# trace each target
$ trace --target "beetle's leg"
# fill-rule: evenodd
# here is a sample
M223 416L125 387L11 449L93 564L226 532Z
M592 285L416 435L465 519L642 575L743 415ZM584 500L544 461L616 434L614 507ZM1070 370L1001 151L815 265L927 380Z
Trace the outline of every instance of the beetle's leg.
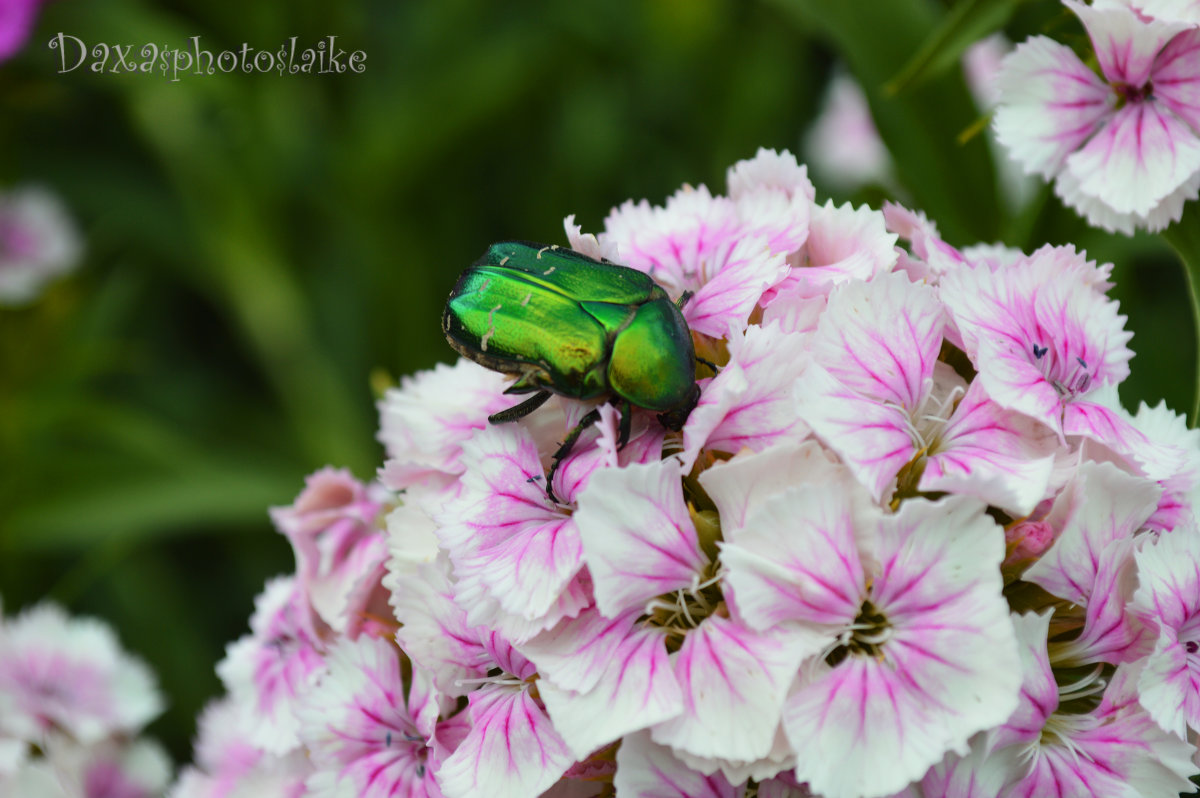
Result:
M589 427L596 423L600 417L598 408L595 408L585 415L567 436L559 448L554 454L552 466L546 480L546 494L554 502L558 501L553 492L552 482L555 474L561 462L571 451L581 434Z
M687 290L682 293L676 303L676 306L678 310L682 311L687 302L694 296L694 291Z
M697 356L696 358L697 362L707 366L713 371L714 375L720 374L716 364L704 358Z
M619 409L621 417L619 425L619 431L617 445L618 451L622 450L628 442L630 436L632 419L632 407L629 401L625 400Z
M493 414L488 417L489 422L493 424L500 424L518 420L533 412L548 400L551 394L547 391L540 391L529 398L514 406Z

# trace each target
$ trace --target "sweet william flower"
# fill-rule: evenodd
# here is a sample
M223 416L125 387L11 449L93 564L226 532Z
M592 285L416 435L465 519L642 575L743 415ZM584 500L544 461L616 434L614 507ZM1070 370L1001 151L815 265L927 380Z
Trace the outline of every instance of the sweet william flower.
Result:
M135 732L162 711L163 703L152 674L144 663L122 651L110 627L95 619L69 617L56 605L44 604L26 610L0 627L0 734L41 745L52 733L65 733L83 745L94 744L113 734L127 734Z
M828 798L889 795L925 773L949 751L963 748L972 735L1003 721L1016 707L1019 680L1016 642L1004 600L999 595L1003 534L978 503L960 496L935 502L906 500L895 515L883 515L842 479L791 487L748 509L745 526L722 552L739 614L754 628L820 641L798 670L783 709L783 724L796 758L795 777Z
M468 731L465 717L458 716L439 723L439 698L425 672L413 672L408 690L401 677L400 657L393 643L363 635L354 641L344 640L334 645L326 659L327 670L304 697L300 730L314 768L306 783L310 798L338 798L345 795L360 798L443 798L434 775L442 760L452 752Z
M1056 194L1097 226L1130 234L1137 228L1158 231L1180 218L1184 201L1195 198L1200 187L1200 114L1194 100L1200 81L1200 29L1191 24L1146 18L1118 0L1098 0L1092 5L1062 0L1083 22L1094 46L1102 77L1097 75L1067 47L1041 36L1025 41L1005 60L998 80L1002 99L994 120L998 139L1027 170L1054 181Z
M21 304L34 299L48 280L74 269L79 261L82 246L78 230L61 200L46 188L27 186L0 193L0 304ZM0 61L4 61L5 13L17 17L38 4L18 0L6 4L7 10L0 8ZM8 24L15 25L15 20L10 17Z

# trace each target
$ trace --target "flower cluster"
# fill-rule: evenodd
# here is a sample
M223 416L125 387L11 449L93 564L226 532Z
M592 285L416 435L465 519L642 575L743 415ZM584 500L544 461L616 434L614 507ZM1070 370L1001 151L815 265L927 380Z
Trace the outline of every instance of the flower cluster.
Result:
M56 605L42 604L9 619L0 618L0 795L50 798L150 798L161 795L171 777L171 764L165 751L153 740L137 737L144 726L161 712L163 705L152 674L145 664L122 651L111 629L99 620L67 617Z
M314 475L294 506L273 513L296 550L297 573L268 584L251 621L252 634L232 646L218 670L229 691L202 719L196 762L174 791L175 798L239 795L386 796L775 796L890 796L1177 795L1197 771L1188 732L1200 728L1200 544L1194 509L1200 482L1200 439L1164 406L1126 413L1115 397L1132 355L1123 317L1107 294L1111 269L1066 245L1024 253L994 246L954 249L920 212L817 203L805 169L789 154L766 151L729 169L725 196L686 186L661 206L629 202L613 210L595 236L565 220L571 247L642 270L679 298L697 347L700 400L679 433L666 431L651 412L634 408L627 444L619 446L619 412L607 404L553 473L552 500L546 482L558 444L595 405L557 397L521 421L489 425L488 416L517 403L505 390L511 379L465 360L405 379L381 400L381 439L389 456L372 488L329 469Z
M1091 4L1062 0L1081 20L1092 42L1100 72L1098 76L1072 49L1042 35L1023 42L1003 63L998 79L1001 99L994 121L998 139L1027 171L1054 181L1055 193L1093 225L1130 234L1137 228L1157 231L1180 219L1185 201L1195 199L1200 191L1200 111L1195 100L1200 89L1200 3L1190 0L1096 0Z

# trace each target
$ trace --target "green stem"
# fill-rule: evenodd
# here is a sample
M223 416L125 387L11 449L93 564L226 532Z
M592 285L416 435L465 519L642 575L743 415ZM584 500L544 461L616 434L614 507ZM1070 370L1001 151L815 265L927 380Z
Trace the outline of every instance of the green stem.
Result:
M1200 420L1200 203L1194 201L1187 204L1182 218L1162 233L1162 237L1175 251L1182 262L1189 289L1189 294L1193 315L1195 332L1197 364L1194 376L1195 386L1194 399L1189 419L1191 428L1196 428Z

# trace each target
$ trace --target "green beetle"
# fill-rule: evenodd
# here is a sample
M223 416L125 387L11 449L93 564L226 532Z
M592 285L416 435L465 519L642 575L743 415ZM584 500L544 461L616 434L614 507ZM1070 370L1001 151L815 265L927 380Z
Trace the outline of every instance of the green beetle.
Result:
M446 304L442 322L447 341L459 354L488 368L518 377L505 393L534 393L529 399L489 417L491 424L518 420L541 406L552 393L580 400L606 399L619 401L621 411L620 447L628 441L632 406L658 412L659 421L669 429L679 431L699 399L700 390L695 381L695 353L691 333L680 311L689 294L674 304L663 289L643 272L603 260L598 261L572 250L522 241L495 243L460 276ZM597 409L591 410L570 433L556 453L547 482L547 494L554 499L550 483L560 461L567 456L581 433L600 417Z

